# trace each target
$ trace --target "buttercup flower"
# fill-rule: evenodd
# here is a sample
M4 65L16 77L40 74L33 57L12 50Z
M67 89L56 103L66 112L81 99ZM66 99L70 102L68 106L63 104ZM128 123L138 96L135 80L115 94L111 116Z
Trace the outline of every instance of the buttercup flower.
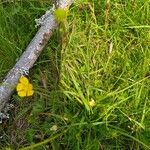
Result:
M33 89L33 85L29 82L28 78L27 78L24 76L23 76L19 79L19 83L18 83L16 88L17 92L20 97L31 96L32 96L34 92Z

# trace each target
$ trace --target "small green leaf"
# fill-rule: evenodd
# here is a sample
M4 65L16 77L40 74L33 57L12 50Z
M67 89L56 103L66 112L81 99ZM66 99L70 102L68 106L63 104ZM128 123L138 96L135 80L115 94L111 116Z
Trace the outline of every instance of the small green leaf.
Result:
M58 8L60 9L56 9L54 12L54 15L57 21L59 22L63 22L65 19L66 21L66 19L68 15L68 9L64 9Z
M28 141L28 142L32 143L33 141L34 130L32 129L28 129L26 133L26 138Z

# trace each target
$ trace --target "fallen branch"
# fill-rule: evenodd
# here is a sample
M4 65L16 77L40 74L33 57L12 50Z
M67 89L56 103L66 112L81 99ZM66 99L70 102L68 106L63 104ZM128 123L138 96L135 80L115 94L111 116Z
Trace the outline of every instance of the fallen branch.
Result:
M58 27L57 21L56 21L54 16L51 10L49 11L47 11L46 14L41 17L40 22L41 27L39 29L35 36L30 43L22 55L13 68L9 71L7 75L3 81L0 87L0 112L3 110L6 104L9 100L14 91L15 88L18 82L18 81L23 74L28 73L30 68L32 68L35 62L39 56L45 46L52 35L54 30ZM61 8L64 9L69 7L73 2L73 0L57 0L56 3L57 8Z

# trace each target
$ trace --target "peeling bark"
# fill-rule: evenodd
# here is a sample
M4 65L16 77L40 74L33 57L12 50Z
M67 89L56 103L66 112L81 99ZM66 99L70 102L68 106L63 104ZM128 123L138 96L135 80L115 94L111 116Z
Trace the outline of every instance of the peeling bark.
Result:
M18 82L18 81L23 74L29 71L30 68L32 68L35 62L41 53L48 41L52 35L54 31L58 26L57 22L54 17L53 13L50 12L46 14L46 19L45 17L41 25L41 26L36 34L32 40L29 44L24 52L20 58L11 70L10 70L5 78L2 83L0 87L0 112L2 111L6 104L9 100L14 91L15 88ZM73 0L57 0L56 3L58 8L68 8L73 2Z

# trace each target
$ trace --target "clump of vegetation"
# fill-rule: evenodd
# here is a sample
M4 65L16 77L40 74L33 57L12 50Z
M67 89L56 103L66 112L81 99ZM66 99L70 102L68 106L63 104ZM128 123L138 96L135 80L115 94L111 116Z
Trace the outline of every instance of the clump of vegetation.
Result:
M8 120L4 120L0 130L1 140L0 149L20 149L22 150L35 149L43 150L48 149L71 149L75 150L80 149L94 150L119 149L150 149L150 103L149 98L150 82L149 75L150 53L149 49L150 39L150 19L149 3L147 0L139 1L124 1L118 0L114 1L84 0L86 1L77 0L71 8L67 20L61 30L56 31L42 54L31 71L29 77L32 82L34 89L34 96L21 98L16 94L13 95L11 102L16 106L10 113L12 117ZM36 31L34 19L40 17L49 6L51 2L34 0L36 1L21 1L0 3L0 14L1 18L0 25L0 41L1 45L0 49L0 79L2 79L9 69L13 66L15 62L34 35Z

